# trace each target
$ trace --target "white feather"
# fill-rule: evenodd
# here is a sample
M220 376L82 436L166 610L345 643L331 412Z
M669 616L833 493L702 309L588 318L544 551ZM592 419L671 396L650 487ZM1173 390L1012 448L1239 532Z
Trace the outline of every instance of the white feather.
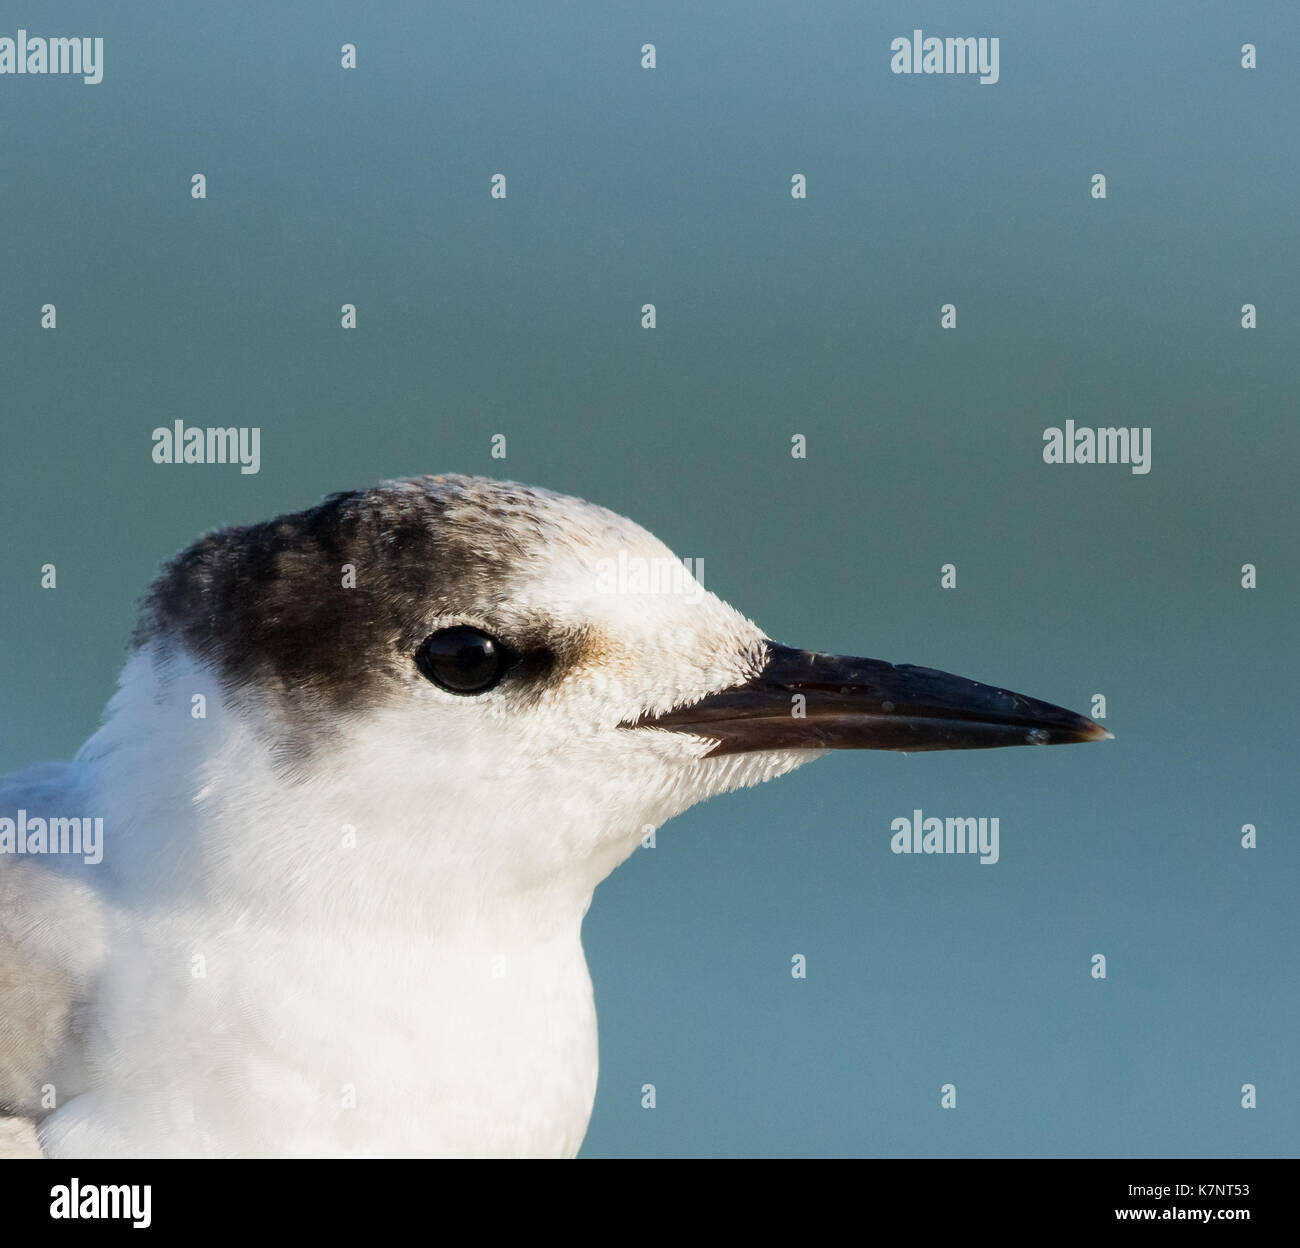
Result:
M574 500L559 500L578 539L516 569L490 609L438 621L507 629L515 616L583 628L599 640L587 662L544 697L521 701L505 684L479 698L456 697L413 675L398 697L344 719L305 761L277 755L275 720L182 650L154 642L131 656L103 726L56 785L105 822L104 864L81 871L104 906L84 1045L88 1074L40 1127L40 1144L50 1156L573 1155L582 1144L597 1082L596 1014L579 931L594 887L634 850L649 829L708 796L779 775L817 755L807 752L704 758L709 741L620 724L737 684L756 670L761 631L686 577L674 593L609 593L600 586L599 561L625 552L665 559L668 550L638 527ZM206 718L193 718L196 694L206 700Z

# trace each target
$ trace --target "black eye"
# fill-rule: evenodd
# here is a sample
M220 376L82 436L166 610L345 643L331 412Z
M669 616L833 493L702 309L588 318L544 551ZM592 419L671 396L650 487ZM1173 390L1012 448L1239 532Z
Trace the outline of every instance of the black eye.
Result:
M421 645L415 656L416 664L423 675L441 688L460 695L481 694L496 685L511 664L513 656L507 647L484 632L466 625L441 630L429 636Z

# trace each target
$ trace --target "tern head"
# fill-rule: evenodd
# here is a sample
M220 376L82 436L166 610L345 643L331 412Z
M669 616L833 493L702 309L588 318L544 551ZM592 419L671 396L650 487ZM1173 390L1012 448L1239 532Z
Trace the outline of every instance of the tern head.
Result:
M1088 741L1108 735L1094 722L1057 706L933 670L788 648L711 593L648 531L600 506L522 485L464 476L434 476L331 497L312 510L205 536L168 566L151 591L136 642L164 684L181 659L207 674L244 744L226 749L228 788L270 777L289 795L328 791L341 810L357 794L411 842L412 856L476 864L484 890L572 875L589 891L656 825L706 797L784 773L828 749L928 750Z

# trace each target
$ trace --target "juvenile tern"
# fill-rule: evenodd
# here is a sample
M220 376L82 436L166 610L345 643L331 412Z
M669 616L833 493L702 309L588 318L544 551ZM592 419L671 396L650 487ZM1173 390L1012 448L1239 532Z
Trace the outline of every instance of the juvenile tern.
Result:
M932 750L1094 741L1110 734L1065 708L929 669L783 647L697 583L647 531L598 505L517 484L452 475L405 480L331 497L308 511L204 536L165 568L148 594L131 651L102 725L71 762L34 766L0 779L0 1012L0 1148L64 1157L191 1156L573 1156L583 1141L597 1084L597 1017L579 931L594 888L659 824L707 797L782 775L828 749ZM98 858L47 844L75 818L104 830Z

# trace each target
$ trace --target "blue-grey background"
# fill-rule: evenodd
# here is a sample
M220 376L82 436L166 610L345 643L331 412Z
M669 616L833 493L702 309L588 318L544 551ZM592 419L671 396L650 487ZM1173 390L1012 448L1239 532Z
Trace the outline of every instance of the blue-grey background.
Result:
M704 581L784 642L942 667L1080 708L1104 692L1116 741L1103 747L918 755L841 755L683 815L599 889L585 928L602 1027L602 1077L585 1155L1293 1155L1298 1151L1296 742L1298 191L1300 17L1291 3L1107 3L627 3L92 5L32 4L0 33L105 36L104 80L0 77L0 410L4 410L0 766L70 755L93 728L115 681L138 599L160 561L209 527L264 518L388 476L454 470L509 476L611 505L704 564ZM152 463L150 430L175 421L262 427L262 473ZM1001 818L1001 861L891 855L889 822L913 811ZM1065 422L1152 426L1153 471L1044 465L1042 429ZM889 73L890 40L913 31L1001 38L1001 82ZM38 588L42 563L58 565L57 591ZM1238 847L1243 823L1259 827L1259 849ZM358 69L339 68L342 43L358 45ZM207 174L207 201L189 196L191 173ZM58 305L57 331L38 328L45 302ZM359 328L338 327L343 302L358 306ZM1259 589L1239 587L1244 562L1259 566ZM657 304L658 329L639 328L642 303ZM489 458L492 434L507 434L508 460ZM958 306L958 329L938 328L944 302ZM1259 69L1239 67L1244 42L1258 45ZM639 68L642 43L657 45L658 69ZM945 562L957 564L959 589L939 589ZM1092 173L1108 176L1108 199L1089 197ZM508 200L488 197L496 172L508 175ZM1109 979L1090 978L1092 954L1108 956ZM795 172L808 175L807 202L789 196ZM945 1082L957 1084L957 1110L938 1107Z

